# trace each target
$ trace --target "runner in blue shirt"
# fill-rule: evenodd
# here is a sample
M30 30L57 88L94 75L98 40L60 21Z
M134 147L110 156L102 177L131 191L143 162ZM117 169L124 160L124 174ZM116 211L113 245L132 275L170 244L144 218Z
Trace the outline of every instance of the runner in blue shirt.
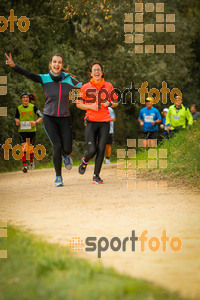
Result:
M149 138L151 141L150 146L153 147L157 146L156 145L156 141L158 136L158 125L161 121L161 116L158 110L159 109L154 108L153 105L153 98L149 97L145 100L146 107L140 110L138 120L144 131L143 137L144 141L144 147L147 148L149 143L148 142Z

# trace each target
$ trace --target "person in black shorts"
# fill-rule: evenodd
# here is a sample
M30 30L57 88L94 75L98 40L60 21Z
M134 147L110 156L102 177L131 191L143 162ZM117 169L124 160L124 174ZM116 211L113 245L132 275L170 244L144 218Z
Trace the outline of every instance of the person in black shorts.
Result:
M37 102L37 98L35 94L30 94L30 96L27 92L23 92L21 95L22 104L18 106L16 110L15 119L16 126L18 126L18 131L21 145L23 149L23 154L22 158L23 166L22 170L25 174L27 171L27 158L26 160L27 155L26 155L28 150L30 154L30 164L29 166L30 170L34 169L34 153L33 149L34 145L37 126L42 120L43 117L41 113L34 104L30 103L30 98L33 102ZM37 114L38 118L35 122L35 117ZM30 139L30 143L28 146L28 142L27 139Z
M52 56L49 63L49 68L50 70L48 74L35 74L22 68L14 63L12 59L11 52L10 55L5 54L7 58L6 64L13 68L18 73L30 79L36 83L38 83L42 86L45 96L45 104L43 114L44 115L43 120L44 128L53 146L53 161L56 174L55 187L63 186L63 181L61 172L62 164L62 159L66 169L70 170L73 164L72 160L69 156L72 150L72 128L70 120L69 103L69 94L73 89L82 87L82 83L72 76L64 66L64 60L62 54L57 53Z
M146 107L142 108L139 113L139 117L138 120L140 124L141 127L142 125L143 133L143 143L145 148L149 147L149 143L151 148L156 146L156 141L158 137L158 125L161 121L161 116L158 110L152 106L154 101L152 97L148 97L145 101ZM148 141L150 140L150 144Z

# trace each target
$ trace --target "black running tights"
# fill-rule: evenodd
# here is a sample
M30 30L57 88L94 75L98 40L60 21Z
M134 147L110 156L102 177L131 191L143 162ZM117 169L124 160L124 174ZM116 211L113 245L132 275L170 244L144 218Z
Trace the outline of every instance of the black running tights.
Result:
M65 156L70 154L72 150L72 130L71 126L70 117L56 117L45 115L44 114L43 121L44 128L53 146L53 159L54 167L56 172L56 176L61 176L62 159L62 155Z
M107 139L109 134L110 125L109 122L94 122L88 121L87 124L85 131L86 135L86 140L87 150L86 150L84 158L85 162L88 162L96 153L94 172L94 174L99 174L100 172L104 157Z

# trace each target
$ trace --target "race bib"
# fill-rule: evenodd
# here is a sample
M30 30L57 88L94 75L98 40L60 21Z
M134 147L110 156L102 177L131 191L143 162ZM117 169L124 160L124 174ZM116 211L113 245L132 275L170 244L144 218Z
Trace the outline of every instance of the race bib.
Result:
M145 122L152 122L153 120L153 116L145 116L144 119Z
M27 122L23 121L25 122L20 122L20 129L22 130L26 130L31 129L31 125L30 122Z
M175 120L179 120L180 118L180 116L178 115L174 115L173 118Z

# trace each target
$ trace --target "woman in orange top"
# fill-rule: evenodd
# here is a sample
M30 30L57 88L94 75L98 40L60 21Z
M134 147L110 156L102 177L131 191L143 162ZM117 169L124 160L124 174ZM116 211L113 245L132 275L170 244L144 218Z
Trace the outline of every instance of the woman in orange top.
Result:
M104 157L105 150L107 139L109 133L110 123L111 118L109 112L108 107L115 107L118 105L117 101L117 97L115 93L114 88L111 83L104 81L104 73L102 64L97 61L91 64L90 69L90 74L91 80L87 83L82 86L80 92L80 96L76 102L77 107L83 110L86 110L85 120L86 130L85 128L87 149L80 165L79 166L78 170L80 174L84 174L86 170L87 165L90 159L96 154L94 172L93 179L93 183L101 184L103 181L99 176Z

